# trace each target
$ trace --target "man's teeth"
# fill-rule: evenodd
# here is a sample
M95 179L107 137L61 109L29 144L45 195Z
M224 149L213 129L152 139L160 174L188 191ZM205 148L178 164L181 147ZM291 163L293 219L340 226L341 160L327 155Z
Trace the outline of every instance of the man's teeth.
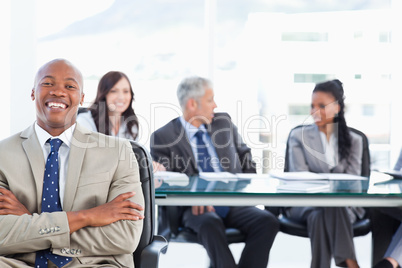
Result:
M48 105L49 108L61 108L65 109L66 107L66 105L62 103L58 103L50 102Z

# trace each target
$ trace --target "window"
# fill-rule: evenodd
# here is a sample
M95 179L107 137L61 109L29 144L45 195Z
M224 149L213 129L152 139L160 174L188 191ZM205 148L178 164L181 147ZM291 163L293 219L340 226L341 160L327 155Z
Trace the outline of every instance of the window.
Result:
M402 130L395 129L396 124L391 124L391 114L399 111L395 102L396 82L401 80L402 72L394 67L393 61L401 59L394 53L401 45L397 38L390 37L401 35L402 27L394 24L397 5L392 1L351 0L345 2L300 0L295 6L294 1L196 0L192 1L176 0L166 1L78 0L60 1L42 0L33 2L26 0L30 4L37 20L35 29L18 36L36 35L32 43L34 53L29 61L39 65L53 58L67 58L79 67L85 77L86 106L94 99L99 78L111 69L125 72L131 80L135 94L134 108L140 118L140 142L147 144L149 134L180 113L175 94L178 83L186 76L199 75L213 79L218 110L229 112L242 133L253 146L253 154L261 158L266 150L273 150L279 158L284 152L286 139L291 128L302 123L311 122L308 111L311 99L311 93L315 83L338 77L345 85L348 124L366 133L369 138L373 158L383 160L375 162L384 167L390 167L402 143L391 135L402 136ZM260 133L246 133L248 126L255 116L260 117ZM4 45L12 50L11 57L17 57L21 51L20 47ZM11 92L22 91L11 81ZM17 4L13 4L14 10L11 14L19 12ZM17 100L12 107L19 106ZM2 31L3 36L9 35Z
M324 74L294 74L294 82L297 83L317 83L325 81L334 78L334 75Z
M305 32L284 32L286 33L282 33L282 41L292 41L311 42L327 42L328 40L328 33L323 33Z

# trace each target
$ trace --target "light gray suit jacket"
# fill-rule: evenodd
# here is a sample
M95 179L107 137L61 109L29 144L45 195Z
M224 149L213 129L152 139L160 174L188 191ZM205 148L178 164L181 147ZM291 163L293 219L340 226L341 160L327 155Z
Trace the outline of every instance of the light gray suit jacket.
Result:
M19 216L9 215L0 215L0 255L20 260L32 265L35 261L35 251L50 248L52 252L59 255L73 257L73 261L65 267L89 267L107 263L119 267L134 267L132 253L138 244L142 230L143 221L119 221L103 227L87 227L70 234L66 211L77 211L92 208L110 201L120 194L130 191L137 192L131 200L144 206L144 202L139 177L137 161L128 141L89 131L77 124L73 136L70 152L66 181L63 212L40 213L43 181L45 163L42 150L38 140L33 126L0 142L0 186L11 190L17 198L32 214Z
M289 171L308 171L318 173L345 173L349 174L360 175L361 171L363 148L363 142L360 136L352 132L350 132L352 143L350 154L348 158L340 160L335 167L331 171L326 161L324 148L322 144L318 128L315 124L302 126L293 129L290 133L288 147L289 145Z

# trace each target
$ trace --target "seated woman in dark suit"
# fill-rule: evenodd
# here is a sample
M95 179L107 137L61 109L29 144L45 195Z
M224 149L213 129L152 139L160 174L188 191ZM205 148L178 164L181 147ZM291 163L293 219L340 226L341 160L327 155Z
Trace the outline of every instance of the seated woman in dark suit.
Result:
M313 90L311 106L311 114L314 120L315 124L295 128L289 135L289 171L308 171L318 173L343 173L361 175L362 143L362 138L348 129L344 115L344 93L342 84L338 79L317 84ZM356 259L353 240L353 223L356 219L364 216L363 208L327 207L295 207L286 209L287 217L306 223L311 243L312 253L311 268L330 268L332 256L337 266L354 268L359 267Z

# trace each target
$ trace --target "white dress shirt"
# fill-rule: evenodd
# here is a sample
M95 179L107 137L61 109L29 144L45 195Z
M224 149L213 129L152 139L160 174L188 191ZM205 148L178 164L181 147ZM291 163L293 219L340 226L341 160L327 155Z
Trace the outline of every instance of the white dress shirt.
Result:
M71 142L75 128L76 124L73 125L62 133L60 136L54 137L52 136L46 131L42 128L36 123L35 126L35 131L39 142L42 148L45 164L47 159L50 152L50 144L46 142L49 138L58 138L64 142L59 149L59 192L61 204L63 208L63 202L65 190L67 174L68 166L68 162L70 150Z

